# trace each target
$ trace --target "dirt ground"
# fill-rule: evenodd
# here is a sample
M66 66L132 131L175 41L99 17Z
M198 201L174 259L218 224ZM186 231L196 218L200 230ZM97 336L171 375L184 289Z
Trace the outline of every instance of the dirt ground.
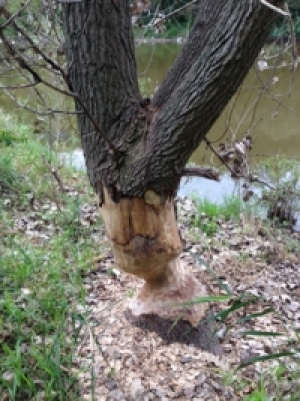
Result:
M300 242L300 233L291 233L286 237L276 231L272 232L253 222L219 222L220 231L211 239L197 229L186 229L186 220L193 211L191 204L181 203L179 213L179 218L182 234L185 239L185 251L181 257L187 269L192 269L196 277L204 284L209 295L224 295L224 284L232 294L232 301L210 305L206 319L195 329L183 321L169 322L154 316L133 317L128 309L129 300L141 286L142 281L117 270L110 251L84 279L87 292L87 302L90 319L77 354L75 369L79 370L83 398L87 400L142 400L195 400L245 400L257 385L262 377L277 361L258 362L236 372L237 366L253 357L286 351L287 340L295 340L300 330L300 258L294 245ZM237 299L252 299L248 306L229 313L226 319L209 320L209 317L236 304ZM281 382L282 400L287 399L292 387L299 384L287 380ZM255 335L254 331L281 332L283 336ZM296 362L292 358L288 362L292 368ZM270 392L275 391L271 381L269 385ZM214 271L216 279L206 266ZM80 311L84 306L78 305Z

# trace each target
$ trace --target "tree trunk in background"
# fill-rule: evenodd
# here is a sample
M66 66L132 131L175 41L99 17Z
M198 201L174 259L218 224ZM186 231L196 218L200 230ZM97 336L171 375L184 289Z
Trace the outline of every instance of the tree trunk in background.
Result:
M113 149L95 127L87 113L79 114L78 120L89 179L99 197L101 211L108 236L111 240L117 264L125 271L146 279L144 287L130 305L134 314L155 313L164 317L181 317L196 325L205 312L205 307L197 305L184 309L174 304L202 295L204 291L201 285L178 261L182 246L177 228L173 202L183 169L192 153L198 146L240 85L254 62L276 17L276 13L264 6L257 0L200 0L198 17L188 40L169 74L150 102L142 98L139 91L130 13L129 0L84 0L78 3L64 4L64 20L69 76L72 88L79 96L89 113L113 144ZM274 0L270 2L279 8L284 1ZM76 107L78 111L83 111L78 101Z

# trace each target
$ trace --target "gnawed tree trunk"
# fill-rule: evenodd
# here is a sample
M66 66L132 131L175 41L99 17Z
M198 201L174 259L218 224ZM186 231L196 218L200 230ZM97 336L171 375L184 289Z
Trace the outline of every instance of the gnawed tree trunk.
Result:
M125 271L145 279L145 286L130 305L134 314L155 313L165 317L175 317L181 316L196 325L205 312L205 308L198 305L187 308L178 307L177 303L203 295L203 288L181 264L179 258L182 246L176 223L174 208L174 199L183 169L189 158L221 113L239 86L253 64L267 36L277 14L256 0L203 0L199 2L198 18L188 40L168 76L151 100L143 99L139 91L131 23L129 0L83 0L78 3L64 4L64 19L69 75L72 88L81 99L75 106L82 112L82 102L89 113L80 113L78 120L89 179L99 197L101 212L108 236L111 240L117 264ZM270 1L279 8L284 2L277 0ZM103 131L110 142L103 137Z
M112 200L106 190L104 190L104 200L101 211L108 235L112 242L116 262L121 269L145 280L145 285L136 297L132 301L130 306L133 313L137 315L154 313L165 318L172 318L179 316L189 321L195 326L204 315L205 309L204 305L197 304L188 308L180 307L179 304L196 297L204 293L203 287L181 264L179 257L182 250L182 244L177 227L173 199L164 199L152 190L146 191L144 197L134 198L123 198L117 203Z

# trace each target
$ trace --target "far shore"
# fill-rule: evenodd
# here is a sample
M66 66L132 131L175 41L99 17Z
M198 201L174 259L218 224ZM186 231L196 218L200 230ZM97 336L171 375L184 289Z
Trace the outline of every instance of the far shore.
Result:
M152 37L140 37L134 38L134 40L135 44L148 43L175 43L182 44L186 42L187 38L188 37L182 37L181 36L174 38ZM277 38L273 37L269 37L266 41L266 45L267 44L277 43L278 46L285 44L289 41L288 37ZM296 35L296 41L298 48L298 52L300 55L300 35Z

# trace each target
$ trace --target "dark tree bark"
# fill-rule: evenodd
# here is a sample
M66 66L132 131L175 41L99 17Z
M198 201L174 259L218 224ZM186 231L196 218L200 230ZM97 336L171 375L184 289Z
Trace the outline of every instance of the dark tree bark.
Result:
M101 129L97 130L88 114L79 114L78 121L90 181L100 198L101 209L108 235L112 241L117 262L122 269L146 279L145 287L132 304L133 311L138 314L154 312L165 316L168 312L162 310L165 301L182 301L199 294L202 288L191 275L182 269L177 258L182 248L173 208L173 201L183 169L192 153L198 146L240 85L254 62L276 17L276 13L256 0L200 0L198 17L188 40L169 74L150 102L144 101L139 93L130 13L129 0L84 0L78 3L64 4L64 19L69 75L71 86L83 103L77 102L76 106L80 111L83 104ZM183 312L183 317L195 324L204 313L204 309L196 306L191 311ZM271 0L272 5L280 7L285 1ZM109 145L101 134L102 130L114 146ZM177 307L171 313L180 313Z

